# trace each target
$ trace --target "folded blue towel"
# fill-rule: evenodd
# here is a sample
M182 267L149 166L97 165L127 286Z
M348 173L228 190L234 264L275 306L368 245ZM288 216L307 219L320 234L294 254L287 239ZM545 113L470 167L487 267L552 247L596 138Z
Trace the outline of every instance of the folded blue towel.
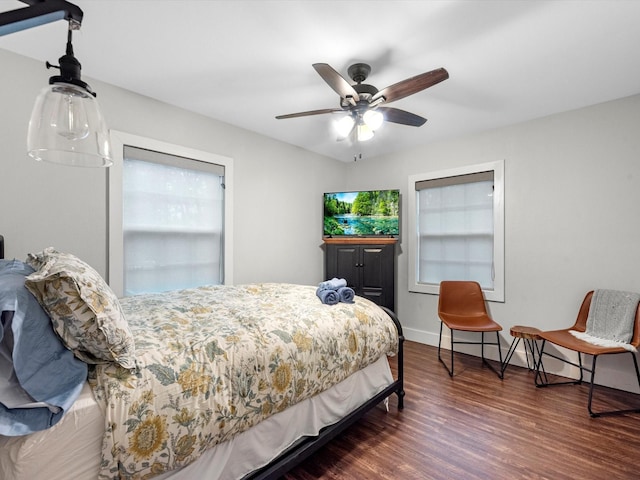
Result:
M337 292L339 296L341 302L348 303L354 303L355 292L352 288L348 287L345 286L338 289Z
M316 295L319 297L323 304L332 305L339 303L340 297L336 290L326 289L322 289L319 287L316 292Z
M319 289L324 290L337 290L342 287L346 287L348 282L344 279L339 279L334 277L333 279L322 282L319 285Z

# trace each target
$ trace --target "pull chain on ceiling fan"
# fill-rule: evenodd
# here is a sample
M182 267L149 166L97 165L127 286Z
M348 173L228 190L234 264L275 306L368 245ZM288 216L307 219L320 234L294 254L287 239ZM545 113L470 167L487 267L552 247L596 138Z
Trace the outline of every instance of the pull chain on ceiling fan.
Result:
M323 63L317 63L312 65L323 79L340 97L340 108L322 109L276 116L276 120L332 113L347 113L336 123L340 140L352 135L359 141L364 141L373 137L375 130L381 126L384 121L405 125L419 127L425 123L426 119L418 115L396 108L382 105L396 101L428 88L449 78L448 72L443 68L436 69L404 80L380 90L372 85L363 83L371 71L371 67L363 63L352 64L348 69L348 74L355 84L350 83L334 69L330 65Z

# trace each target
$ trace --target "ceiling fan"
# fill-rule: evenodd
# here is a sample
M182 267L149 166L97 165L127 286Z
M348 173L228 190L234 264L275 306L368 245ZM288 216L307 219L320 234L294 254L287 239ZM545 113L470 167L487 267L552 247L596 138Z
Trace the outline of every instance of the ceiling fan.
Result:
M363 83L371 71L371 67L364 63L358 63L351 65L348 69L348 75L356 84L350 83L327 63L317 63L312 65L323 79L334 91L340 95L340 108L330 108L275 116L276 120L331 113L347 113L337 123L340 140L353 134L360 141L368 140L373 137L375 131L384 121L418 127L425 123L426 119L418 115L393 107L381 106L409 96L443 81L450 77L448 72L442 68L423 73L404 80L380 90L371 85Z

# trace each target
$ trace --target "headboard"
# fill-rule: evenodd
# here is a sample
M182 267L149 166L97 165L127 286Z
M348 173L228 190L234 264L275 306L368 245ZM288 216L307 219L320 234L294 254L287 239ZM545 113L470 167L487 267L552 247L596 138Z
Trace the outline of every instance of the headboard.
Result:
M3 259L4 257L4 239L2 235L0 235L0 259Z

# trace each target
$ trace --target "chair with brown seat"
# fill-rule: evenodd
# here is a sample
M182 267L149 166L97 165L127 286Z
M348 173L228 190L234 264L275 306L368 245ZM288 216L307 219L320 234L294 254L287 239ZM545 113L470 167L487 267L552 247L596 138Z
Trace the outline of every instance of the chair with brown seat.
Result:
M579 311L576 322L572 327L560 330L546 331L538 333L543 340L539 360L537 367L539 373L542 355L546 355L578 368L581 376L577 380L554 382L542 381L542 376L536 375L536 383L538 387L545 387L555 385L580 384L583 380L583 371L591 372L587 407L589 414L593 417L616 414L629 413L640 413L640 408L594 412L592 408L592 403L597 359L601 355L608 355L630 353L632 357L639 386L640 386L640 372L635 352L631 349L620 346L604 346L591 343L577 337L569 331L587 332L587 322L594 292L590 291L586 294ZM578 353L578 364L545 350L547 344L552 344ZM630 345L634 348L640 347L640 305L635 308L635 318L633 323ZM584 366L582 360L582 354L593 356L591 368Z
M487 311L484 297L480 285L473 281L441 281L438 308L438 314L441 320L438 350L438 358L448 371L450 376L454 376L454 344L474 344L481 345L481 352L482 362L488 366L502 379L503 375L503 363L500 345L500 338L499 333L503 328L491 318ZM441 349L443 325L449 327L451 339L451 367L449 368L441 357ZM500 367L497 371L484 357L484 345L497 345L500 361ZM481 341L454 341L454 331L476 332L481 333ZM488 332L496 332L496 342L485 342L484 335Z

